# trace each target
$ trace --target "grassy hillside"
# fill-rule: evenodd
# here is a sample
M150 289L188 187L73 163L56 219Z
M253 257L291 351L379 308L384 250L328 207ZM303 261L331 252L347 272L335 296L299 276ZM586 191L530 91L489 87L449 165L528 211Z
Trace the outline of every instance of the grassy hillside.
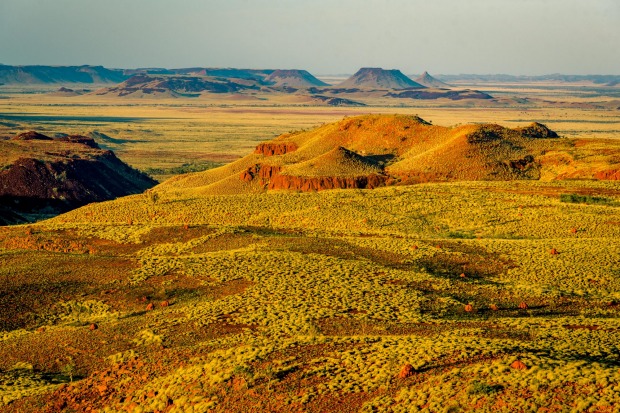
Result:
M536 123L511 129L494 124L463 125L450 127L436 126L416 116L404 115L364 115L344 119L309 130L283 134L273 140L258 146L254 153L226 166L198 173L176 177L157 187L158 192L175 192L200 189L200 194L231 194L276 189L318 190L335 188L356 187L366 188L365 184L347 183L340 178L358 178L378 174L382 175L382 185L396 185L427 182L460 181L588 179L618 179L620 175L620 145L617 140L574 140L562 138L542 124ZM265 152L264 147L272 148Z
M541 407L609 412L618 404L619 329L620 185L613 182L551 181L434 183L369 190L339 190L314 193L275 192L204 197L189 190L180 195L152 192L84 207L40 224L0 229L1 286L0 399L6 412L65 411L145 412L164 411L305 411L309 412L432 411L535 411Z

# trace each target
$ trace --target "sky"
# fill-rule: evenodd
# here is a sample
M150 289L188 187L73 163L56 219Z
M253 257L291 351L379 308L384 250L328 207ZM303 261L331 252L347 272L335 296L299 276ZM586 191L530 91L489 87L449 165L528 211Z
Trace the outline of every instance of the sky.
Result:
M573 74L620 74L620 0L0 0L0 63L14 65L100 65L119 68L155 67L217 67L305 69L316 75L351 74L361 67L380 67L400 70L407 74L418 74L426 70L433 74L490 74L537 75L554 73Z

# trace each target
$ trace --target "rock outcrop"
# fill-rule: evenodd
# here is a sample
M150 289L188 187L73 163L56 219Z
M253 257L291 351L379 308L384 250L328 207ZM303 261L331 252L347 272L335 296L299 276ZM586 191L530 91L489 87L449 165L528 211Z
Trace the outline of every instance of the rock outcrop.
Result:
M265 156L283 155L297 150L297 145L293 142L266 142L258 145L253 153L257 154L261 154Z

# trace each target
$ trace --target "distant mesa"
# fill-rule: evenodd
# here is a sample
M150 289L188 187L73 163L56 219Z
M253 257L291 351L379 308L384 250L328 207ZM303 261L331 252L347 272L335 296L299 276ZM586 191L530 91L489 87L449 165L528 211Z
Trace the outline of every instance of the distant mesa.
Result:
M450 88L453 87L447 84L443 82L432 76L426 71L422 75L416 78L414 81L426 87L431 88Z
M353 88L376 89L395 89L422 88L426 87L405 76L399 69L387 70L380 68L361 68L360 70L343 82L337 85L338 88Z
M418 100L424 100L447 99L455 101L469 99L493 99L493 96L480 91L467 89L463 90L449 90L427 89L420 90L408 90L388 93L387 96L394 98L408 98Z
M277 87L282 86L287 86L297 88L307 88L315 86L328 86L328 84L318 79L305 70L276 70L265 78L265 82Z
M75 83L80 84L98 84L119 83L127 78L120 69L108 69L101 66L44 66L40 65L26 66L16 66L0 65L0 83L11 84L71 84Z
M259 89L256 85L251 82L238 81L236 82L229 79L222 79L213 77L203 76L167 75L152 75L138 74L130 78L116 86L102 89L94 92L95 95L103 96L134 97L196 97L203 93L234 93L248 89Z
M156 184L154 180L124 163L115 156L113 152L100 149L93 138L80 135L68 135L55 139L34 131L29 131L18 135L11 140L0 140L0 223L8 224L37 219L61 213L92 202L104 201L131 194L140 193Z

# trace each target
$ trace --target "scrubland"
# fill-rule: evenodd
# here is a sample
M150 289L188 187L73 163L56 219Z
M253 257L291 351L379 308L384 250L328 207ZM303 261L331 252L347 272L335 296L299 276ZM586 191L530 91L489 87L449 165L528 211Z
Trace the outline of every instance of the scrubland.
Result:
M429 183L364 190L337 190L305 193L286 191L205 196L199 189L158 190L87 206L36 224L0 228L0 412L229 412L233 411L280 412L617 412L620 404L620 185L615 181L567 180L545 182L529 181ZM247 103L221 99L128 101L15 94L0 102L0 132L4 137L32 128L47 134L101 132L97 140L133 166L155 171L160 180L186 170L206 168L249 154L258 142L360 113L412 113L441 126L488 122L516 128L538 120L567 138L618 138L618 111L593 108L590 95L562 95L540 88L522 92L532 98L561 100L565 103L517 103L492 107L415 102L352 108L309 107L276 101ZM487 92L512 93L512 89L488 85Z
M619 185L612 182L565 181L561 182L466 182L312 193L279 192L209 197L149 193L91 205L34 225L2 228L0 248L5 295L2 343L2 401L7 411L37 411L37 406L110 412L199 411L454 411L615 411L619 395L618 320L620 254ZM77 378L70 382L65 371L73 366ZM405 377L397 377L406 364L412 369ZM593 197L607 200L603 203L581 203ZM16 302L27 303L16 318ZM49 294L32 296L45 289Z

